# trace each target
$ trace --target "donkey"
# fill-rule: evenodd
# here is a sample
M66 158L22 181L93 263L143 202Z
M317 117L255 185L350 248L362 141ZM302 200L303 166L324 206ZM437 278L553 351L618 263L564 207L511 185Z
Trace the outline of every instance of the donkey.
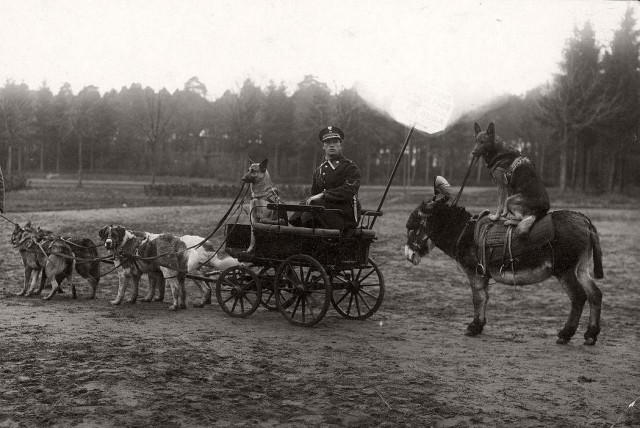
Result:
M590 308L588 327L584 335L584 345L595 345L600 329L602 294L592 278L603 279L602 253L597 230L588 217L578 212L565 210L550 212L554 237L547 245L539 247L532 246L518 258L512 258L510 266L505 268L503 261L489 261L483 266L483 247L476 244L474 238L474 230L478 221L463 207L450 204L449 185L443 177L437 177L433 199L421 203L410 215L407 222L407 240L404 250L406 259L416 266L435 246L454 259L468 277L472 291L474 310L474 319L467 327L466 335L475 336L481 333L486 322L486 308L489 296L488 283L491 278L500 283L510 285L524 285L538 283L554 275L561 283L571 300L571 310L567 321L558 334L557 344L567 344L576 332L585 303L588 301ZM593 273L590 265L593 260Z

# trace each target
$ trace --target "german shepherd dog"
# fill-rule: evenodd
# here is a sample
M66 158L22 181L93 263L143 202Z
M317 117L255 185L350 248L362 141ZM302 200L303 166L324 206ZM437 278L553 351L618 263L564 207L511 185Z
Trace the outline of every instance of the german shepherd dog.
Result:
M82 237L66 237L60 239L69 245L72 251L74 260L74 268L77 273L87 280L91 288L90 298L94 299L100 279L100 263L97 248L91 239ZM50 240L54 238L52 231L32 227L31 222L28 222L22 227L16 224L11 240L12 244L18 248L20 241L23 242L21 254L23 258L23 265L26 258L33 257L27 253L33 254L34 250L43 253L34 241L29 249L29 245L24 238L32 237L37 241L42 240L46 237ZM44 287L47 276L45 273L41 278L40 286L36 289L31 291L31 295L39 295ZM72 298L76 298L75 288L72 282ZM26 288L18 295L23 295L27 293ZM60 277L58 283L64 278ZM57 292L62 292L61 288Z
M139 280L143 273L162 275L165 281L171 277L177 281L170 281L173 302L169 309L173 311L186 308L185 280L187 272L187 266L186 245L178 238L170 234L162 234L150 240L151 234L129 230L121 226L108 225L99 230L99 235L103 242L107 251L114 255L114 263L119 273L119 283L118 294L111 304L116 305L122 303L128 282L133 281L133 289L131 298L129 302L133 303L137 299Z
M18 295L30 296L40 294L44 286L44 278L50 278L52 286L51 293L42 299L49 300L58 292L62 292L60 284L66 277L71 283L73 299L77 298L75 287L72 280L74 265L74 255L69 245L64 241L45 231L32 229L30 222L23 227L16 224L11 240L14 247L18 249L23 260L24 272L24 283L22 291ZM43 277L39 287L37 287L38 278L43 271Z
M274 185L267 170L268 158L258 163L251 162L248 170L242 178L242 181L250 184L252 198L250 202L250 217L251 223L279 224L284 225L288 224L287 217L285 212L279 213L267 208L267 204L271 203L282 202L279 197L277 189ZM251 240L250 245L246 252L251 254L255 245L255 237L252 230Z
M546 215L550 208L550 201L543 183L536 171L532 161L521 155L520 151L510 145L500 138L496 136L494 124L490 123L486 131L482 132L480 127L476 122L474 126L475 136L475 144L472 154L476 157L482 157L485 162L498 189L498 201L496 213L490 216L491 221L496 221L501 217L507 217L508 219L505 225L517 225L514 234L523 238L527 238L531 227L536 220Z

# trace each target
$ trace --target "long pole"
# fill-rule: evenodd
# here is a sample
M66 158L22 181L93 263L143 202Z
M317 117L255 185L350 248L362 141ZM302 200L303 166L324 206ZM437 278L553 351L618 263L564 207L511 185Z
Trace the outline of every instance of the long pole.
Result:
M396 172L403 155L409 143L411 137L415 128L414 124L410 129L403 146L397 159L391 174L380 202L376 211L380 211L381 209L387 194ZM371 223L370 228L372 228L376 221L377 217L374 217Z

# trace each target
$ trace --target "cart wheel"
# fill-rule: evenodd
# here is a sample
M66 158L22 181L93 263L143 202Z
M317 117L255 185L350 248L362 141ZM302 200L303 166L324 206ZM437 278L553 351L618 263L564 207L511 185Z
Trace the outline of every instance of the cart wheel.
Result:
M257 309L260 304L262 296L262 289L257 277L249 268L242 266L233 266L222 271L216 283L216 297L220 307L228 314L233 317L246 317L252 314Z
M373 260L369 258L367 267L345 268L336 272L332 277L332 283L333 293L331 302L337 312L345 318L361 320L368 318L376 312L382 303L385 289L384 280L381 272Z
M262 268L258 274L262 287L262 294L261 303L267 310L272 311L278 311L275 300L274 285L276 268L269 266Z
M292 324L303 326L312 326L321 320L327 312L331 298L331 284L325 270L317 260L307 255L295 255L286 259L278 268L274 285L276 307Z

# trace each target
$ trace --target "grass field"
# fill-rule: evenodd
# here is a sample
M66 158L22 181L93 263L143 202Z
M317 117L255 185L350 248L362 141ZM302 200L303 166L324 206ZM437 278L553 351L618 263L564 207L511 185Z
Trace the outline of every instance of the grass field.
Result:
M225 199L190 197L161 197L144 195L143 186L150 183L148 177L104 175L95 175L83 180L84 187L77 189L72 175L63 175L49 180L39 176L33 178L29 189L6 193L5 208L7 212L19 212L128 207L155 206L225 204ZM640 196L633 196L616 194L596 195L572 191L561 192L554 187L548 190L554 207L573 207L640 208ZM383 212L394 203L416 203L432 194L432 189L428 187L412 187L392 186L383 205ZM460 200L460 205L493 208L496 196L494 188L467 186ZM365 208L377 208L384 192L384 186L361 186L360 198ZM165 177L157 180L162 183L188 183L213 184L213 180L178 177ZM285 201L296 203L285 195L281 195ZM238 191L242 183L237 182ZM458 187L453 187L454 192L458 191Z

